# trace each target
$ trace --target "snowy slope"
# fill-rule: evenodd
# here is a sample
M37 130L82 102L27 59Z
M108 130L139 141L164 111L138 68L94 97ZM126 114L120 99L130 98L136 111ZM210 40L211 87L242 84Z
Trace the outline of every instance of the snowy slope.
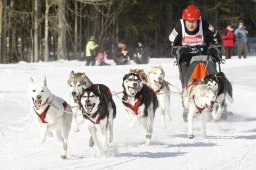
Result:
M193 170L203 169L212 170L232 169L247 170L251 170L256 169L256 116L255 112L256 108L255 102L256 90L256 57L251 57L239 60L235 57L222 66L222 70L233 84L235 102L228 107L229 111L233 112L233 116L228 117L228 120L217 123L207 122L207 132L208 136L205 140L201 138L201 116L195 117L195 134L196 138L192 140L187 139L187 125L183 122L182 115L181 96L177 93L172 93L171 98L171 111L172 119L167 129L162 129L159 110L158 109L154 125L152 144L148 146L144 146L144 133L140 127L131 128L128 124L125 111L120 99L115 96L114 100L117 106L117 117L114 123L114 143L110 148L106 158L95 158L93 149L88 147L89 132L85 124L81 125L79 134L71 131L69 140L68 157L66 161L59 158L61 146L55 139L48 138L44 144L39 144L39 132L31 116L30 103L30 99L27 92L29 77L41 78L46 75L49 88L54 94L63 98L67 101L70 101L67 83L68 77L72 69L76 72L85 72L91 79L94 83L102 83L110 87L113 92L118 92L122 91L122 79L124 74L128 72L130 68L143 68L146 72L151 65L157 65L161 64L166 72L166 80L178 88L180 88L177 66L173 64L174 59L152 59L149 65L136 65L133 63L127 66L115 66L111 60L112 66L92 67L88 67L84 66L84 62L74 61L63 61L43 63L22 63L16 64L0 65L0 76L1 80L0 89L0 169L77 169L103 169L138 170L142 169L163 170L176 170L180 169ZM171 87L174 92L178 90L175 88Z

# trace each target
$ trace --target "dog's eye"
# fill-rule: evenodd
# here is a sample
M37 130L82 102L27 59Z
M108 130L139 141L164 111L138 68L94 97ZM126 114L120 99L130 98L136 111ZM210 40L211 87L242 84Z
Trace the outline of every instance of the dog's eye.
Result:
M70 84L70 87L72 87L72 84Z
M32 90L32 92L35 92L37 90Z
M80 85L82 84L78 84L78 87L82 86Z
M97 96L94 95L89 96L93 98Z
M41 90L41 92L44 92L44 90Z

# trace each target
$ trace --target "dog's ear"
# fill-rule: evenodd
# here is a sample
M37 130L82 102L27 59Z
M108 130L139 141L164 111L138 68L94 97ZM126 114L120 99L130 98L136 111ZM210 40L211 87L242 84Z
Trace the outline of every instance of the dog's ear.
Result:
M72 76L74 76L74 71L72 70L70 74Z
M43 83L44 86L47 86L46 76L44 76Z
M86 78L85 72L84 74L83 72L81 77L83 78Z

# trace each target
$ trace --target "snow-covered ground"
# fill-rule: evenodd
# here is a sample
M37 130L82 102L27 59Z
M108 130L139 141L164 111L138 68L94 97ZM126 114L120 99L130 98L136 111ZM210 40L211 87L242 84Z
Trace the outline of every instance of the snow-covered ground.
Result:
M256 170L256 104L255 100L256 92L256 57L251 56L246 59L238 60L236 56L222 65L222 70L233 84L234 97L235 103L228 105L228 110L233 112L233 116L229 116L227 120L217 123L207 122L207 131L208 137L205 139L201 138L201 118L199 114L195 119L195 139L187 139L187 125L183 122L182 113L181 96L177 93L172 93L170 106L171 110L172 120L167 129L163 129L161 125L160 112L157 110L152 140L152 144L148 146L143 145L145 136L141 128L136 126L132 129L127 122L126 113L120 99L114 95L114 100L117 106L117 116L114 123L114 144L110 146L108 154L106 158L95 158L93 149L88 146L89 133L85 124L81 125L79 134L71 131L68 143L68 157L66 161L59 158L59 154L62 146L53 138L48 138L44 144L40 144L39 139L39 132L31 115L30 98L28 95L28 85L30 77L41 78L45 75L47 79L48 86L54 94L63 98L69 102L70 100L67 82L69 75L72 70L76 72L85 72L91 79L95 83L102 83L108 86L114 92L118 92L122 91L122 79L125 73L128 73L130 68L143 68L146 72L151 65L157 65L161 64L166 72L166 80L179 89L178 68L173 63L174 59L152 59L149 65L137 65L133 63L126 66L115 66L112 61L108 61L113 66L91 67L85 67L84 62L76 61L63 61L43 63L24 63L0 65L0 146L0 169L4 169L8 170L15 169L104 169L137 170L145 169L156 170ZM177 91L176 88L171 87L172 91Z

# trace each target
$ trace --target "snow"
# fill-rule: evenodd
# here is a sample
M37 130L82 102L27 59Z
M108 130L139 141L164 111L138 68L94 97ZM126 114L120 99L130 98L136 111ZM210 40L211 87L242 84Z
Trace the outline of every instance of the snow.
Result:
M8 170L15 169L76 169L139 170L143 169L162 170L222 170L226 169L249 170L256 169L256 118L255 113L256 107L255 102L256 90L256 57L251 56L246 59L239 59L235 57L220 66L233 85L234 103L228 105L228 110L234 114L219 123L207 122L207 139L202 139L201 134L201 118L198 114L194 121L195 139L187 139L187 124L183 122L182 113L181 96L176 91L181 88L178 76L178 68L173 64L175 60L163 58L152 59L148 65L138 65L134 64L123 66L115 66L111 60L107 61L113 66L85 66L85 62L77 61L66 61L30 63L22 62L15 64L0 65L0 101L1 105L0 116L0 168ZM137 126L131 128L128 123L125 110L119 98L114 96L117 107L117 116L114 123L114 143L110 146L106 158L95 158L94 149L88 146L89 134L86 124L80 125L80 133L71 132L69 137L68 158L64 160L60 159L61 144L52 138L47 138L46 143L40 144L39 139L39 132L31 114L30 98L28 94L29 77L40 79L46 76L49 89L56 95L61 97L70 103L70 97L67 82L69 75L72 70L76 72L85 72L94 83L101 83L107 85L113 93L122 91L122 78L130 69L139 68L147 71L151 65L162 65L166 73L166 80L173 85L170 104L172 120L166 130L161 127L160 110L157 110L152 140L152 144L148 146L143 145L145 137L141 127Z

